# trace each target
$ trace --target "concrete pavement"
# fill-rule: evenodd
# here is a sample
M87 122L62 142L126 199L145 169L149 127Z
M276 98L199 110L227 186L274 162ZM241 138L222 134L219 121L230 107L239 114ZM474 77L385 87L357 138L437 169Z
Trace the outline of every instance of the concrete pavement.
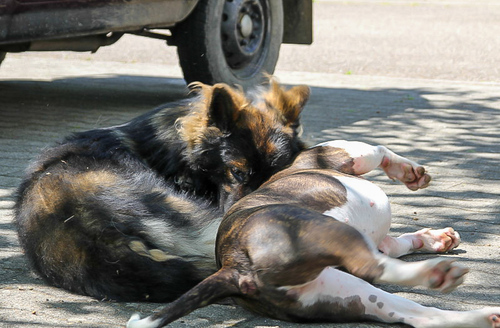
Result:
M494 0L314 0L314 42L311 46L283 44L277 66L279 70L341 74L474 81L500 81L500 19L500 1ZM153 63L171 66L177 64L176 48L166 46L164 41L126 35L112 46L100 48L96 54L59 52L29 54L25 57L51 58L63 63L67 60L98 61L117 61L135 66Z
M393 235L414 231L423 227L454 227L461 233L463 241L460 247L449 256L470 267L471 271L464 285L447 296L419 288L386 287L389 291L430 306L460 310L489 306L500 306L500 177L500 83L459 82L279 71L277 75L284 84L309 84L312 88L312 97L302 117L306 138L312 143L333 139L359 140L374 144L382 144L427 166L434 179L430 188L414 193L379 173L369 175L390 197L394 214ZM120 303L101 302L48 286L31 273L23 256L11 223L14 192L28 163L44 148L68 133L121 123L164 102L183 97L186 90L177 67L154 64L132 65L125 63L69 61L55 69L53 60L22 56L10 56L2 63L0 74L0 327L121 327L133 312L147 314L163 305L159 304ZM304 326L261 318L230 304L209 306L175 322L171 327L300 327ZM316 324L310 327L383 327L387 325L366 323L332 325ZM434 255L407 256L408 261L432 257Z
M312 86L312 97L302 117L305 129L305 136L311 143L340 138L385 145L426 165L435 180L428 189L413 193L379 173L369 175L390 197L394 214L393 235L427 227L454 226L462 234L463 244L449 256L470 267L471 271L464 285L448 295L412 288L386 287L389 291L427 305L459 310L500 305L500 177L500 79L498 63L500 59L499 21L500 5L496 0L428 0L352 1L315 1L315 43L311 46L283 45L277 75L285 84L307 84ZM100 49L96 54L56 53L9 54L0 67L0 327L121 327L133 312L148 313L163 306L159 304L116 303L101 302L47 286L31 273L22 254L11 222L14 192L28 163L45 147L71 132L119 124L162 103L183 97L185 89L174 48L165 46L161 41L127 36L111 47ZM304 327L258 317L230 304L206 307L176 322L171 327ZM317 324L310 327L388 327L372 323L329 325ZM432 255L407 256L408 261L432 257Z

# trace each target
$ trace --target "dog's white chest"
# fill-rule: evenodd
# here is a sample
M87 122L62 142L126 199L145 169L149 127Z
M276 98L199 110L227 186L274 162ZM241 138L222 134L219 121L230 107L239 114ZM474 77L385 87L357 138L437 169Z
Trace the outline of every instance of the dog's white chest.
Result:
M391 222L391 213L389 201L385 193L378 187L372 183L366 180L354 177L341 176L336 178L345 186L347 193L347 202L341 206L325 211L323 214L331 217L339 221L347 223L366 235L377 245L382 241L387 234L389 230Z

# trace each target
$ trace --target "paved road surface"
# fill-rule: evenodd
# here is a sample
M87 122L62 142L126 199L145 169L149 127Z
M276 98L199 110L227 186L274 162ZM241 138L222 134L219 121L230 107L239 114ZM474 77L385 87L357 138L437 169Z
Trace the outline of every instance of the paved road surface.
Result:
M283 45L278 66L279 70L341 74L440 79L468 81L500 81L500 19L500 2L496 0L428 0L424 1L404 0L368 0L364 1L318 0L314 2L314 42L312 46L290 45ZM96 54L60 53L38 53L36 57L98 61L117 61L135 66L145 63L155 63L167 65L177 65L176 47L167 47L163 41L142 38L137 36L127 36L110 47L100 49ZM29 59L35 55L29 54Z
M489 306L500 306L500 168L500 127L499 23L500 6L491 1L449 1L400 1L375 2L351 1L315 2L316 44L310 47L284 46L277 75L284 84L306 83L312 86L313 96L303 116L306 137L311 143L341 138L385 145L426 165L434 178L431 188L414 193L376 173L369 176L390 196L394 214L393 235L428 227L453 226L462 234L463 244L449 256L469 266L471 271L464 285L447 296L417 288L386 287L390 291L427 305L460 310ZM184 97L185 89L173 50L156 41L130 37L94 55L58 53L9 55L0 69L0 327L120 327L136 310L145 313L160 308L161 304L115 303L101 302L47 286L30 272L19 246L11 223L14 192L27 164L43 148L71 132L121 123L164 102ZM215 305L198 311L174 323L171 327L303 327L258 317L232 305ZM365 324L310 325L314 327L386 327L386 325ZM429 254L406 257L411 260L433 257ZM159 52L155 58L146 57L152 50Z

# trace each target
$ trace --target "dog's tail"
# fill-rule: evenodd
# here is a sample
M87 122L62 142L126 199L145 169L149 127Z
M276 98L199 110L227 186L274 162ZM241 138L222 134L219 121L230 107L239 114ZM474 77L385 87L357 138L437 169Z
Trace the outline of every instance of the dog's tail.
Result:
M143 319L142 320L138 314L134 314L129 320L127 324L127 328L153 328L162 327L175 320L190 313L198 308L212 304L217 301L227 297L243 295L248 289L248 282L243 282L243 293L240 287L240 275L236 269L224 267L201 282L176 300L170 303L159 312Z

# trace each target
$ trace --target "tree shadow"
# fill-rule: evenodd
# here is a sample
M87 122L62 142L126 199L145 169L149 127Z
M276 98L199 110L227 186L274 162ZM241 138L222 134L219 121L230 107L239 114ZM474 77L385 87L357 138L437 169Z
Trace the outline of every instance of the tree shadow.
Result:
M334 139L358 140L373 144L382 144L407 157L425 165L434 178L430 188L413 194L398 183L391 183L383 173L372 174L370 178L383 187L389 195L392 202L417 209L423 209L437 219L425 222L432 225L450 225L465 232L466 241L474 243L488 237L500 235L500 190L498 186L500 171L498 164L500 157L500 134L496 128L500 122L500 106L496 97L486 97L476 90L465 91L454 88L432 89L421 88L381 89L360 90L356 89L337 89L313 87L310 104L303 114L304 128L311 144ZM411 221L410 226L419 224Z

